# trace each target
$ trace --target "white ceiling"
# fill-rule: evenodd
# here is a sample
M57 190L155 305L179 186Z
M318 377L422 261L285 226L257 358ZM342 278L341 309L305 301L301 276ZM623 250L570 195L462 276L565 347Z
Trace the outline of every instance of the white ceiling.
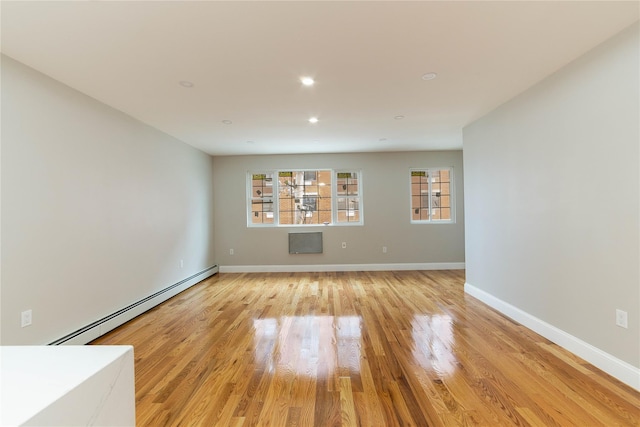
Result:
M320 1L272 2L214 1L180 2L133 1L1 2L2 52L82 92L202 150L213 155L390 151L461 149L463 127L508 100L639 19L639 2L540 2ZM303 87L298 79L305 74L316 78L315 87ZM420 77L429 71L438 73L436 80L426 81ZM321 120L315 126L306 121L313 114ZM179 81L193 81L194 87L184 88Z

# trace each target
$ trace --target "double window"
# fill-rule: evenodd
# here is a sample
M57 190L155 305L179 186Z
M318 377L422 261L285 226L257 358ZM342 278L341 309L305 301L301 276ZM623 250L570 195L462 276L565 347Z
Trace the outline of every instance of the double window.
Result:
M447 223L454 222L455 216L452 191L453 189L453 177L452 168L428 168L424 169L410 169L410 176L411 216L411 223Z
M285 170L248 172L248 226L309 225L347 224L362 225L362 203L360 171L336 171L327 169L319 170Z

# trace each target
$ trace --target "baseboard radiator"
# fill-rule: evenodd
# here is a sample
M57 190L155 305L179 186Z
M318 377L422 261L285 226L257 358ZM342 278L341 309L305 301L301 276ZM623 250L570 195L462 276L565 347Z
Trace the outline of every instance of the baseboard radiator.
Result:
M80 345L85 344L99 337L143 313L201 281L217 273L219 269L218 265L214 265L165 288L134 303L128 306L100 319L48 344L51 345Z

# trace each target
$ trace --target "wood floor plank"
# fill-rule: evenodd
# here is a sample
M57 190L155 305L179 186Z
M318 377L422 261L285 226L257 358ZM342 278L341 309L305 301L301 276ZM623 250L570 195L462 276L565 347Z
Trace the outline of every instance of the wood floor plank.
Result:
M352 392L351 381L349 377L339 377L340 396L341 416L341 426L350 427L354 427L358 425L356 415L353 391Z
M640 394L463 292L464 271L398 271L394 272L317 272L313 273L217 274L93 342L97 345L133 344L136 374L136 417L138 426L376 426L640 426Z

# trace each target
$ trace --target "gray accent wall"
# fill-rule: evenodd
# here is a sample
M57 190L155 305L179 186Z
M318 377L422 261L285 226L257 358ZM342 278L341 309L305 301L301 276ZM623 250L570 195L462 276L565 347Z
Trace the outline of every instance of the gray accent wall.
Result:
M635 367L640 367L640 225L639 42L639 32L636 24L464 129L464 146L467 283ZM615 325L615 309L628 312L628 330Z
M15 61L3 55L2 59L1 256L1 341L2 345L46 344L190 276L214 264L212 215L213 163L210 156ZM20 312L28 309L33 311L33 325L24 328L20 327Z
M363 154L322 154L214 157L214 196L215 252L222 270L227 266L285 265L322 265L422 263L464 263L464 208L462 151L443 151L437 152L369 153ZM247 171L263 171L269 169L326 169L356 169L362 171L364 226L330 226L254 228L247 227ZM409 168L444 167L453 166L456 192L457 218L455 224L410 224ZM292 231L324 231L323 254L288 254L288 233ZM383 245L389 249L386 254L382 252ZM346 250L341 247L342 241L347 243ZM234 255L230 255L230 249L234 249Z

